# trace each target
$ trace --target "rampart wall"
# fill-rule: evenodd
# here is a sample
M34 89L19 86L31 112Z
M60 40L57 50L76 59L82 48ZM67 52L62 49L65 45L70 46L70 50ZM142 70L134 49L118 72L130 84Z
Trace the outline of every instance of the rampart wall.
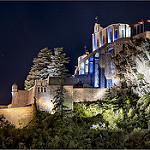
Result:
M18 128L26 126L32 119L35 113L35 109L33 104L32 106L23 107L11 108L0 109L0 115L2 115L3 114L6 119L7 120L13 124L17 126L15 127L20 127Z
M103 89L101 88L74 88L73 91L73 101L76 102L92 101L95 101L100 100L104 98L105 98L106 94L106 90L108 89L104 88Z
M18 92L14 92L13 94L12 103L12 107L22 107L27 105L28 104L28 100L29 92L25 90L18 90Z

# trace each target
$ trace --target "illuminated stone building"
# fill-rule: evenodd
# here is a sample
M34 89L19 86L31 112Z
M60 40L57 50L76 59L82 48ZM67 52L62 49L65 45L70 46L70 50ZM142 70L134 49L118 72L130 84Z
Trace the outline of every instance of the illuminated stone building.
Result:
M91 53L87 52L78 58L78 67L76 67L75 73L75 77L82 81L83 82L90 85L91 87L98 88L110 88L115 85L115 79L113 79L113 73L115 72L111 56L112 52L117 53L123 49L125 44L129 41L129 39L131 36L131 28L128 24L124 24L120 23L110 25L104 28L99 25L101 24L95 23L94 29L94 33L92 35L92 51Z
M36 99L37 108L42 111L45 111L52 112L53 106L53 100L60 83L59 80L61 78L55 77L48 77L47 79L43 80L35 80L35 85L31 88L28 90L18 90L18 86L15 84L12 85L12 102L9 106L9 108L23 107L28 106L30 106L35 103L34 102ZM99 89L101 88L95 89L97 88L91 88L89 85L85 84L80 84L76 78L70 77L71 78L67 78L64 80L65 98L65 105L67 105L70 110L73 109L73 102L93 101L96 101L101 99L104 98L106 89Z
M129 42L131 35L131 27L127 24L119 23L110 25L104 28L99 25L101 24L95 23L94 28L94 32L92 35L92 52L90 53L86 50L84 54L78 58L78 65L76 67L74 75L70 77L65 79L64 84L64 89L66 90L65 97L65 104L69 105L69 109L73 109L73 102L95 101L103 99L106 95L107 89L113 86L117 85L117 79L114 75L116 71L113 64L113 57L118 56L125 47L125 44ZM12 103L9 105L4 107L0 107L0 114L4 114L7 119L18 126L20 126L19 121L22 120L26 120L27 123L32 119L34 111L33 105L36 99L37 107L39 110L44 111L52 112L54 95L56 95L56 90L59 85L59 78L56 77L48 78L44 80L36 80L34 85L31 89L27 90L19 90L16 84L12 84ZM150 39L150 32L146 31L133 37L137 38L144 37Z
M99 23L95 23L94 29L94 33L92 35L92 51L90 54L86 50L86 53L78 58L78 67L76 68L75 75L66 79L64 83L65 83L64 87L66 91L65 95L66 101L70 105L70 109L72 109L72 102L90 101L94 101L104 98L107 88L110 88L116 84L113 78L114 68L111 57L111 53L113 52L117 53L119 50L123 49L124 44L128 41L131 34L131 29L129 25L125 24L112 24L105 28L102 28ZM12 87L12 101L11 108L28 106L33 104L35 99L36 99L38 109L40 110L47 111L51 112L53 107L53 99L56 94L56 90L59 85L59 78L55 77L51 78L48 78L44 80L36 80L34 85L31 89L27 90L18 90L16 83Z

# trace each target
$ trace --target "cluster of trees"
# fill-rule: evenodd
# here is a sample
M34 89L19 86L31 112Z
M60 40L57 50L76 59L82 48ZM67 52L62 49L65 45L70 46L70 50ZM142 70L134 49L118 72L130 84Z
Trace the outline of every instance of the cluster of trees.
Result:
M68 71L65 66L65 64L69 63L69 58L68 56L67 58L65 53L63 53L63 48L54 48L54 56L52 51L46 47L39 52L37 58L34 58L33 60L33 64L27 77L25 81L25 90L27 90L34 86L35 82L35 80L44 79L45 79L48 77L59 77L60 79L60 84L57 90L56 89L56 94L53 101L54 106L53 110L59 112L63 113L64 108L66 108L67 107L63 104L64 102L64 95L65 91L63 87L64 83L64 78L67 76L69 76Z
M0 148L17 148L34 149L38 148L42 149L51 148L73 148L86 149L119 148L135 148L137 149L150 148L150 132L149 128L150 104L150 94L146 94L140 99L131 95L118 96L113 98L110 97L103 101L78 103L74 104L74 112L64 112L62 117L61 111L56 112L55 114L51 114L38 111L34 118L27 126L22 129L18 129L11 125L7 123L2 119L4 124L2 128L0 128Z
M68 74L68 70L65 68L65 64L68 63L69 63L69 58L68 56L67 58L65 53L63 53L63 48L54 48L54 56L52 51L46 47L47 48L42 49L38 54L37 58L34 58L33 60L33 64L27 77L25 81L24 87L25 85L25 90L27 90L34 86L35 80L42 79L44 79L48 77L62 77L67 75Z

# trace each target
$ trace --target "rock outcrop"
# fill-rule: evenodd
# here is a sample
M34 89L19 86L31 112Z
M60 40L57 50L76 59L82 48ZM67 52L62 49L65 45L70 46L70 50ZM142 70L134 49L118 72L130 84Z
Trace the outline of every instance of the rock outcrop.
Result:
M117 53L113 53L112 56L113 61L115 68L115 72L113 76L115 82L118 87L121 87L121 89L125 89L126 88L130 89L133 93L140 97L145 94L149 93L150 91L150 41L149 39L139 38L131 38L129 42L130 43L127 43L121 51L116 54Z

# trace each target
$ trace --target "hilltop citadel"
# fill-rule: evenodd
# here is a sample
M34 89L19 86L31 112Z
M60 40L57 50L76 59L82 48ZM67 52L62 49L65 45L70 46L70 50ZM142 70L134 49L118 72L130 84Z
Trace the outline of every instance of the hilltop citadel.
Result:
M92 51L90 54L87 50L83 55L78 57L78 64L75 70L75 74L70 77L65 79L64 86L65 91L66 89L65 97L66 101L65 102L69 107L69 109L73 109L73 102L93 101L102 100L106 96L108 89L111 89L112 87L119 86L118 78L115 76L116 72L113 62L113 57L117 56L122 50L124 50L125 46L129 41L131 37L131 27L127 24L120 23L112 24L104 28L99 25L101 24L95 23L94 28L94 32L92 35ZM25 124L31 120L34 114L34 109L33 105L36 98L37 108L42 111L52 112L53 104L53 99L56 93L56 89L58 88L59 84L59 78L55 77L49 77L44 80L36 80L34 86L28 90L19 90L17 85L15 84L12 85L12 103L7 106L0 106L0 114L3 114L9 121L18 126L24 123ZM150 39L150 32L147 31L134 36L131 38L140 38L142 37Z

